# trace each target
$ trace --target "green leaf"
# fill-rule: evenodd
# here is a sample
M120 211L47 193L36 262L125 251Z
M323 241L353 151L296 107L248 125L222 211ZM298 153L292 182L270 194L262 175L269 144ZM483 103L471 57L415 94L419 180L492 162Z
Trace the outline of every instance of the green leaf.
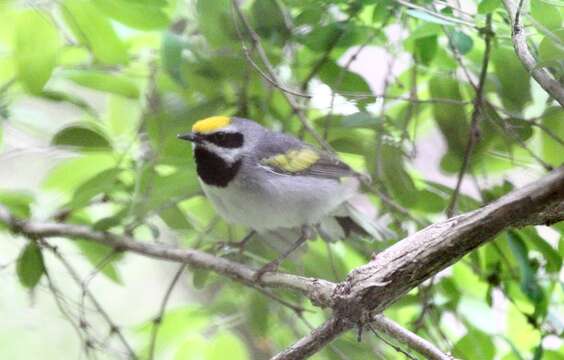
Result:
M17 18L16 27L14 31L15 38L14 43L14 55L18 78L23 84L26 89L33 94L39 94L51 76L56 63L58 51L61 45L59 33L52 23L48 14L35 9L22 12Z
M481 14L487 14L492 12L497 9L502 7L502 3L501 0L481 0L478 6L478 13Z
M18 218L23 219L29 218L31 213L30 206L34 199L32 194L27 192L9 190L11 191L4 191L0 190L0 204L8 208L8 209L14 216Z
M347 29L346 24L339 22L335 22L330 24L322 26L315 26L311 31L301 38L301 42L309 48L314 51L322 52L328 49L329 47L336 46L335 42L337 41L339 43L342 35Z
M167 2L140 2L124 0L93 0L93 4L97 6L104 14L132 28L143 30L153 30L165 28L169 24L170 20L163 7Z
M162 65L164 69L172 79L182 86L187 86L186 82L181 73L182 57L182 52L186 45L184 40L181 36L170 31L166 31L163 33L162 42L161 53Z
M195 288L199 290L204 289L207 284L211 274L209 270L205 269L197 268L193 268L192 270L191 268L192 278L192 283L194 287Z
M254 1L251 8L253 17L252 18L255 24L254 28L255 28L258 34L266 38L285 40L289 36L289 31L286 25L285 16L279 2L276 0L261 0L259 1Z
M530 76L524 68L520 61L516 56L513 48L509 46L495 46L493 50L491 59L495 69L495 74L499 81L499 90L502 102L504 106L513 111L520 112L531 99L530 86Z
M520 272L521 286L522 291L527 295L527 297L535 303L540 303L543 298L543 293L541 288L537 281L535 273L528 258L528 250L525 243L519 234L515 231L508 231L508 236L509 246L518 264Z
M381 175L393 198L397 200L401 205L409 207L413 205L417 200L416 195L417 191L411 178L404 168L404 160L401 151L397 148L383 143L379 157L381 160L382 171Z
M561 107L556 106L547 109L541 118L541 122L544 128L550 132L542 131L541 133L542 153L544 161L555 167L557 167L564 164L564 159L561 154L564 150L564 146L553 137L555 136L561 139L564 138L564 112Z
M72 194L76 188L93 176L104 170L115 166L115 157L108 153L102 152L93 152L79 157L67 159L59 163L52 169L43 182L43 186L49 190L55 190L64 193L68 193Z
M345 97L353 98L358 102L357 94L360 93L364 94L372 92L368 84L363 77L351 71L347 70L334 62L328 60L322 67L319 72L319 79L332 88L336 92ZM370 100L362 100L358 103L368 102Z
M92 70L67 70L62 73L62 76L80 85L94 89L115 94L124 96L130 98L139 98L139 90L135 82L125 75L115 74L111 74L100 71Z
M520 232L525 235L525 239L537 250L543 255L546 261L546 266L545 268L548 273L558 273L561 269L563 260L558 251L551 246L546 240L539 236L535 229L528 227L530 228L525 228Z
M343 117L340 122L340 126L348 128L364 128L375 129L378 124L382 122L380 118L368 112L362 111L348 115Z
M269 328L269 311L270 305L266 297L257 294L253 294L250 299L247 309L246 313L249 320L249 324L253 332L257 334L264 334L268 332Z
M454 346L452 353L456 358L465 359L493 360L496 352L494 344L490 336L476 329L470 329L467 334L460 339Z
M541 41L539 45L539 58L543 63L547 63L547 65L552 65L552 63L560 63L564 65L564 29L554 30L553 32L555 39L551 37L545 36ZM555 41L558 39L560 41Z
M558 7L550 4L542 0L535 1L530 1L530 14L533 18L544 26L549 30L556 30L561 27L562 21L562 17Z
M167 207L159 212L159 216L170 228L178 230L184 230L191 229L192 225L188 222L186 214L183 213L177 205Z
M20 282L25 288L32 289L36 287L45 272L45 267L42 252L35 242L30 242L21 252L18 258L16 268L17 274Z
M231 2L228 0L198 0L196 4L196 8L198 24L198 28L212 47L227 46L240 46L236 30L234 26L233 19L231 12Z
M105 136L92 128L80 125L75 125L64 128L54 135L51 142L53 145L71 147L83 150L92 150L109 149L111 146Z
M450 38L455 48L463 55L471 51L473 47L473 42L472 38L467 35L463 32L458 30L453 32Z
M115 263L123 257L122 253L118 254L110 247L87 240L78 239L76 243L82 253L94 268L116 284L122 285L123 282L117 269Z
M224 330L219 332L212 340L211 344L207 346L202 358L208 360L224 360L227 353L230 360L244 360L249 359L249 354L246 348L240 339L232 333ZM191 357L187 357L184 359L193 358Z
M429 213L438 213L443 211L446 207L446 199L434 192L427 190L418 190L416 197L416 203L412 208Z
M125 45L115 32L110 21L104 16L92 2L85 0L63 0L60 4L62 14L65 21L79 42L89 48L93 53L97 60L106 64L125 64L128 60L127 50Z
M117 178L121 171L119 168L111 168L110 169L104 170L87 180L75 190L71 202L66 206L72 209L80 208L86 206L92 198L99 194L110 192L115 188Z
M532 137L533 133L532 124L528 121L522 119L516 118L508 118L506 119L502 119L502 121L505 121L505 125L509 128L512 133L514 137L518 138L522 142L526 141Z
M453 159L462 159L465 148L467 143L468 131L469 126L467 121L465 109L463 105L447 103L437 103L432 105L434 117L441 132L448 145L448 154ZM458 80L451 77L441 76L435 76L429 80L429 90L431 97L459 101L463 100ZM454 165L454 171L458 171L459 165Z
M414 54L418 62L427 65L433 60L437 52L438 46L438 36L428 36L414 39Z
M441 18L429 13L419 10L410 9L406 11L406 13L411 16L417 18L426 22L442 25L452 26L458 24L455 22L451 21Z

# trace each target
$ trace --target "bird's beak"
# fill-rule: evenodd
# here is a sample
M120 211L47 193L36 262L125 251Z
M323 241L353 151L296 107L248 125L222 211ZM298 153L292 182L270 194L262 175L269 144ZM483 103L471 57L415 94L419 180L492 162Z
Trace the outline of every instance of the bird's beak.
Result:
M180 139L196 143L198 143L202 141L202 137L198 134L190 132L191 133L181 134L177 135L177 138Z

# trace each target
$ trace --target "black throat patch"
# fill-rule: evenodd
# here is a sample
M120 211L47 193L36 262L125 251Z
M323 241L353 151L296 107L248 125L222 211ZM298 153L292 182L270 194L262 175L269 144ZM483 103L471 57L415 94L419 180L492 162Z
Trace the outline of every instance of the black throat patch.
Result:
M194 155L197 167L197 172L199 176L205 184L221 187L226 187L229 183L237 174L241 165L241 159L232 164L229 164L219 156L211 152L200 146L197 146L194 151Z

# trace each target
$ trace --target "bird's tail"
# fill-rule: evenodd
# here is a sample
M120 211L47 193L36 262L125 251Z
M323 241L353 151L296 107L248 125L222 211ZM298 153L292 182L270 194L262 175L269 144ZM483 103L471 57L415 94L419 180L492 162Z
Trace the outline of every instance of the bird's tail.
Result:
M343 240L353 234L371 238L377 241L381 241L395 237L395 233L388 228L390 221L389 216L379 216L376 208L366 196L361 194L357 194L348 200L329 216L323 219L318 228L321 237L328 241L332 241Z

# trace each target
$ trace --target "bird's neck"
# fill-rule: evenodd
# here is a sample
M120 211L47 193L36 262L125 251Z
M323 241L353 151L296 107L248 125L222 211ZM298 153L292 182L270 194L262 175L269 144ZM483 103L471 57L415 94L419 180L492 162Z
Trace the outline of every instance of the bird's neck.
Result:
M197 167L197 172L202 181L208 185L220 187L225 187L236 177L241 165L241 160L238 160L232 163L229 163L214 153L198 145L194 150L194 155Z

